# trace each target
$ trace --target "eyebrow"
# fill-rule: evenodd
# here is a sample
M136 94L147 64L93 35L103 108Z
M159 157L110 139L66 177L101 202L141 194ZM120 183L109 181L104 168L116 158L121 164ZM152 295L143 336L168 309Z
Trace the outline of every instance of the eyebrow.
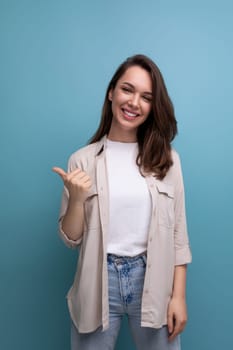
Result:
M129 86L132 88L135 89L135 86L132 84L128 82L123 82L121 83ZM146 91L144 92L142 92L148 95L151 95L152 97L152 92L147 91L149 92Z

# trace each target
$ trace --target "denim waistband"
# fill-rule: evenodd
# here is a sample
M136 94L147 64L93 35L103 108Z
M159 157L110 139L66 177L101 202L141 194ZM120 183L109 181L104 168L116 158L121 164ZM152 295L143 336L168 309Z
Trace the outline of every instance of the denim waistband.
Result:
M119 256L114 254L108 253L107 256L107 261L110 263L115 263L119 264L130 263L128 264L136 263L140 260L142 260L146 265L147 255L146 251L135 256Z

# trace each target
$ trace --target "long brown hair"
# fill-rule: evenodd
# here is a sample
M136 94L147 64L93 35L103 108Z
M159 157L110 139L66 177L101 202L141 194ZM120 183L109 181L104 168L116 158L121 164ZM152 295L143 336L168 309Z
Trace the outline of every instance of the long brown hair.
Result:
M113 115L112 112L111 102L108 97L110 90L115 88L117 82L130 66L139 66L147 71L150 75L152 82L152 106L150 114L144 123L139 126L137 133L137 139L139 147L139 151L136 162L139 167L143 172L152 173L159 179L163 179L172 164L171 147L171 142L177 133L177 123L172 102L169 96L161 73L158 67L151 59L144 55L135 55L128 58L119 66L108 85L102 110L102 115L99 126L96 132L90 140L89 143L93 143L100 140L104 135L108 134L110 129Z

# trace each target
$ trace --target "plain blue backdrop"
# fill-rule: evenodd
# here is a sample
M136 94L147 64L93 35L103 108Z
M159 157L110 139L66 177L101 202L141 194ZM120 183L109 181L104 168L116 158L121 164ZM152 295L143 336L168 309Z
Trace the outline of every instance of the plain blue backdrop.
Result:
M59 239L57 233L57 222L62 186L60 179L50 170L54 165L66 167L68 157L74 151L85 144L95 130L98 124L106 87L115 69L127 56L137 53L149 55L159 66L164 76L169 93L174 103L179 127L179 135L174 144L181 156L185 183L188 224L194 262L189 266L187 294L189 314L189 321L182 338L183 350L207 350L230 349L232 344L233 284L232 274L233 262L233 227L232 223L233 173L232 157L233 145L233 5L232 1L188 0L121 1L45 0L0 0L0 148L1 162L0 181L1 185L0 250L0 350L56 350L69 349L69 319L65 297L66 293L72 282L77 257L76 252L67 249ZM118 341L117 349L124 350L134 349L125 320Z

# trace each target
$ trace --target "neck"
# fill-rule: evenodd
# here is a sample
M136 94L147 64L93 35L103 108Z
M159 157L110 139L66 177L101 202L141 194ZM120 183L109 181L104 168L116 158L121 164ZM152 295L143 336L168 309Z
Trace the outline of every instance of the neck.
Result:
M114 141L130 143L137 142L137 136L135 131L123 130L118 131L114 128L110 128L110 130L107 137L108 137L109 140Z

